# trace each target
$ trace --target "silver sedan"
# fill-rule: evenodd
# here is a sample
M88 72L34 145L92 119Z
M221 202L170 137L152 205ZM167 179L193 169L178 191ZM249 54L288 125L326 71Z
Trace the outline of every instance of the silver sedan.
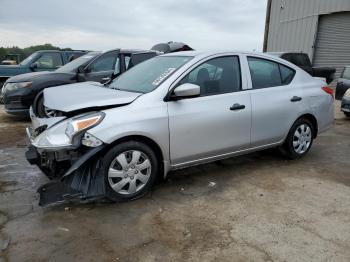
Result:
M196 52L188 51L155 57L136 66L106 86L90 82L51 88L44 91L44 105L55 112L56 118L39 119L32 115L33 128L27 129L31 144L26 157L32 164L37 164L47 176L64 184L68 191L63 194L90 198L105 196L114 201L123 201L137 198L149 191L157 178L165 177L169 171L244 154L268 148L279 148L288 159L298 159L307 154L318 134L331 127L333 122L333 92L322 80L314 78L298 67L284 60L261 53L237 52ZM49 204L55 201L50 198L52 183L41 191L42 204Z

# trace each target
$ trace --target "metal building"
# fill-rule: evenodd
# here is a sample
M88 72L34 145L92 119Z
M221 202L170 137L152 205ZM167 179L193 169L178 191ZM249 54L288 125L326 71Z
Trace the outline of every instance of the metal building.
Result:
M309 54L311 60L315 66L334 66L337 70L336 76L338 78L345 65L350 65L350 0L268 0L265 30L264 44L263 51L291 51L304 52Z

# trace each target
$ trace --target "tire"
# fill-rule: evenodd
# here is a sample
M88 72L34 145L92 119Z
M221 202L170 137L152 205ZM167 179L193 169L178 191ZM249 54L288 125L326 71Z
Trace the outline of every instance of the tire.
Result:
M350 118L350 113L348 112L344 112L345 116Z
M128 142L123 142L115 146L104 155L101 160L101 170L105 180L105 187L106 197L110 200L116 202L122 202L136 199L143 196L150 191L157 178L160 168L159 169L160 164L153 150L147 145L141 142L135 141L126 141Z
M312 145L315 132L313 124L308 119L304 118L299 118L293 125L290 130L284 143L280 149L284 156L290 159L299 159L306 155L310 149Z

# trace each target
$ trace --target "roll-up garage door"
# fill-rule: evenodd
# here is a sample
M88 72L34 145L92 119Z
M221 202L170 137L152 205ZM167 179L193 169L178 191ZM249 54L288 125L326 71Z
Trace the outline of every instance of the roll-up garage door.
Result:
M339 77L345 65L350 65L350 12L341 12L339 13L329 14L320 16L317 35L315 45L315 51L313 61L315 66L329 66L337 68L336 74L336 78Z

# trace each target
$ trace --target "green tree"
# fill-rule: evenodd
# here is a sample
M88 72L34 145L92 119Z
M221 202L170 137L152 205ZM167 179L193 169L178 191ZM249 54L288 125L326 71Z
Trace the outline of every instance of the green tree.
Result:
M19 48L18 46L6 47L0 47L0 61L4 60L6 55L11 54L19 54L20 56L20 60L24 60L25 58L29 56L33 53L40 50L73 50L70 48L61 48L48 43L41 45L37 45L24 48Z

